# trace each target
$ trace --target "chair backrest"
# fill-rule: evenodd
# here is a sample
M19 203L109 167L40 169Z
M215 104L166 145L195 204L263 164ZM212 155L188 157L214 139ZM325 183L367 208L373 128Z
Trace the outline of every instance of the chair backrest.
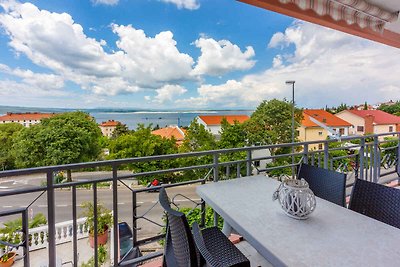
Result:
M341 206L345 206L345 198L346 178L346 174L305 164L301 164L300 169L298 173L298 179L304 178L307 182L309 184L310 188L316 196Z
M198 266L198 262L195 244L193 238L190 228L185 215L182 213L171 208L170 205L168 196L165 189L161 187L159 194L159 200L161 205L165 211L167 215L167 229L165 249L164 256L167 262L167 266L188 267L193 267ZM175 259L167 258L173 256ZM169 261L172 264L168 264Z
M400 190L395 188L388 187L384 185L379 184L357 179L354 185L349 206L349 209L365 215L398 228L400 228Z

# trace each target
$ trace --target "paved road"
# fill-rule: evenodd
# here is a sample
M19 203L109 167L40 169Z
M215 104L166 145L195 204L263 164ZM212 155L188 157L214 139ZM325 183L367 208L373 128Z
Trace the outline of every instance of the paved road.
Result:
M150 220L162 224L162 208L157 203L158 197L158 193L148 193L144 192L137 195L137 203L138 205L137 214L140 215L146 214L145 217ZM56 216L56 222L68 221L72 219L72 200L71 191L67 190L56 190L55 196ZM118 188L118 213L120 221L127 221L130 225L132 222L132 195L130 190L121 184ZM0 210L5 210L28 206L40 193L26 194L0 198ZM43 177L29 177L22 182L9 179L4 179L0 180L0 191L8 190L11 188L25 188L39 184ZM137 224L140 229L138 233L139 237L151 236L160 232L161 228L145 219L140 219ZM186 185L175 188L167 189L171 197L179 193L184 195L195 201L200 201L199 197L195 192L195 185ZM31 205L30 210L31 214L44 213L47 217L47 199L46 193ZM98 189L98 200L111 210L112 207L112 190L108 189ZM93 201L93 191L81 189L77 191L77 202L79 204L85 201ZM194 204L182 197L176 197L175 202L184 207L193 207ZM97 174L96 178L105 177L109 174ZM78 179L91 179L87 176L82 176ZM0 223L10 219L0 218ZM78 217L81 212L79 206L77 211Z

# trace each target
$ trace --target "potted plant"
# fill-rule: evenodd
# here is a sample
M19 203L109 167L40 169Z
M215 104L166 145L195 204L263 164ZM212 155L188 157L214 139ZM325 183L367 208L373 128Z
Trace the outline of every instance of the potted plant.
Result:
M19 232L21 230L22 226L22 220L20 225L18 220L13 220L15 221L9 221L4 223L4 227L0 229L1 237L0 248L5 249L5 250L4 254L0 255L0 267L7 267L11 266L14 262L15 258L17 254L16 252L12 251L13 247L11 244L16 244L20 243L21 239Z
M98 245L103 245L107 243L109 226L112 223L113 219L111 211L101 204L97 204L97 233L94 233L94 205L90 202L84 202L81 206L83 209L82 215L86 217L85 225L89 230L89 242L91 247L94 248L94 238L96 235Z
M14 262L15 258L17 255L17 253L13 251L12 250L11 252L12 248L11 246L6 246L6 250L4 254L0 256L0 267L7 267L11 266Z

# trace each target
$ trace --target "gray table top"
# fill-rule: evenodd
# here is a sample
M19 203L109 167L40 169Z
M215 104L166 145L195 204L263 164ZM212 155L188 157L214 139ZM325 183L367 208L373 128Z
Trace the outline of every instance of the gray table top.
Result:
M280 182L264 176L252 176L202 185L197 187L197 193L241 235L264 257L275 266L400 266L400 229L393 227L324 200L317 197L317 207L307 220L298 220L288 217L281 208L278 201L272 201L272 195L278 186Z

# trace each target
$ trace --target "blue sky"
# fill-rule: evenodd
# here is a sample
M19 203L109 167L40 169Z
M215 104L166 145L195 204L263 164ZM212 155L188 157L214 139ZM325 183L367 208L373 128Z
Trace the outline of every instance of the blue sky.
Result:
M0 0L0 105L48 107L85 108L102 107L160 109L193 109L254 108L264 99L291 97L291 92L284 80L296 80L297 103L301 106L318 108L343 102L350 104L396 100L400 91L398 79L395 73L387 71L387 65L398 69L399 50L284 16L232 0L54 0L26 1Z

